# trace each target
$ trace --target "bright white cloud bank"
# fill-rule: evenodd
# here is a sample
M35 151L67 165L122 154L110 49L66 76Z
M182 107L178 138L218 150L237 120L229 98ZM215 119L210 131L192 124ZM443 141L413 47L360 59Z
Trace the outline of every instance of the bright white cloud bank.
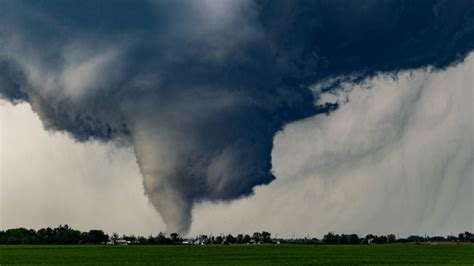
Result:
M194 212L194 222L190 234L230 232L234 233L267 230L282 236L321 235L328 231L365 233L442 234L474 229L474 195L474 118L473 114L474 90L474 53L464 63L436 73L428 69L399 73L396 78L382 75L367 80L361 85L344 84L335 93L322 96L320 101L338 100L341 104L340 108L328 116L322 115L289 125L274 138L273 163L277 179L268 186L257 188L254 196L226 204L201 204ZM4 103L0 107L0 228L20 226L37 227L68 223L79 229L102 228L109 232L148 234L164 230L164 225L143 194L141 179L132 152L97 143L80 144L74 142L64 135L47 133L42 129L39 121L27 105L12 106Z

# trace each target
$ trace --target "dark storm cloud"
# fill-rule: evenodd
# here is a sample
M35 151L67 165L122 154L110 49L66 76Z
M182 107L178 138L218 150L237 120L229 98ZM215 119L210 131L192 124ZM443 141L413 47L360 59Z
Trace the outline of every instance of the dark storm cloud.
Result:
M191 223L191 212L195 202L230 200L251 194L254 186L270 183L275 177L271 173L271 151L274 134L286 123L335 109L336 105L314 106L315 96L306 87L326 77L349 74L362 78L380 71L387 72L430 65L444 67L463 58L474 46L474 6L471 0L437 1L216 1L209 0L179 1L21 1L0 0L0 95L11 102L28 101L47 129L65 131L79 141L93 139L119 141L133 146L144 181L145 192L171 231L187 232Z

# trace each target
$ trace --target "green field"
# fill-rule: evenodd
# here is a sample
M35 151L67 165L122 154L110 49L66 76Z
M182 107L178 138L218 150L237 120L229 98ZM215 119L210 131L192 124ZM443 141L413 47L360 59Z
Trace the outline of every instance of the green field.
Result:
M288 265L341 264L438 264L446 265L453 264L474 265L474 245L428 245L395 244L391 245L333 245L243 245L181 246L49 246L45 245L37 246L0 246L0 265L17 264L74 264L78 265L91 264L128 264L193 265L226 264L242 265L259 264Z

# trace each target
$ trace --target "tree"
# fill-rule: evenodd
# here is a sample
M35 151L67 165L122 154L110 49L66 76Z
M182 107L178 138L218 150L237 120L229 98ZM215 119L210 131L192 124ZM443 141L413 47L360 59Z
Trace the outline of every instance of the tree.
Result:
M53 244L54 238L52 229L48 227L47 229L43 228L37 231L37 235L39 240L41 244Z
M228 234L225 238L225 243L227 244L231 244L235 243L235 238L230 234Z
M368 236L367 234L363 240L364 245L365 244L369 244L373 242L376 237L374 235L370 234L368 234Z
M214 244L222 244L224 239L223 238L222 236L217 236L215 239Z
M155 243L158 244L169 244L173 241L172 240L166 237L164 233L160 232L156 238L155 239ZM178 237L178 236L176 233L175 239L179 238Z
M473 238L473 234L467 231L464 233L464 236L466 241L471 242Z
M337 244L338 242L338 240L339 236L334 234L335 233L330 232L323 237L323 242L327 244Z
M338 240L338 244L350 244L350 242L349 235L344 234L340 235L341 236L337 235L335 236L338 236Z
M244 238L243 234L238 234L236 239L236 243L240 244L244 243Z
M146 244L151 244L149 245L155 244L157 243L156 238L154 238L151 234L146 240Z
M420 236L414 235L412 235L408 237L407 240L411 242L424 242L425 240L425 238Z
M40 244L40 241L38 237L36 236L29 235L29 236L24 237L22 240L22 244L26 244L30 245L35 244Z
M396 241L396 236L393 234L389 234L388 236L387 234L388 243L395 243Z
M253 236L253 240L258 243L259 242L262 240L262 236L260 232L254 232Z
M90 239L89 234L88 232L82 232L80 236L80 243L83 244L89 244L91 243Z
M29 236L36 235L36 234L31 231L24 228L16 228L14 229L9 229L4 232L5 238L4 242L6 243L4 244L21 244L23 243L23 239Z
M248 234L244 234L246 235L243 237L243 243L250 243L251 239L251 238Z
M360 239L357 234L352 234L348 236L349 245L350 244L360 244Z
M130 241L130 243L134 244L138 242L137 239L138 238L133 235L128 236L124 235L123 236L122 238L127 241Z
M171 242L174 244L178 243L179 239L179 235L176 233L172 233L170 234Z
M90 230L87 235L88 235L88 243L94 244L98 244L105 243L108 241L109 237L101 230ZM118 236L115 232L112 237L114 240L115 242L118 238Z
M119 235L118 234L114 232L111 237L111 241L115 243L119 238Z
M138 243L144 245L142 244L147 244L147 239L145 237L141 236L139 237L138 238Z
M377 242L375 243L388 243L388 238L385 236L381 236L377 238Z
M264 231L261 234L262 240L264 243L268 243L271 242L271 233Z
M460 242L465 242L463 241L469 242L471 240L472 234L472 233L465 231L467 232L461 233L458 234L458 238Z

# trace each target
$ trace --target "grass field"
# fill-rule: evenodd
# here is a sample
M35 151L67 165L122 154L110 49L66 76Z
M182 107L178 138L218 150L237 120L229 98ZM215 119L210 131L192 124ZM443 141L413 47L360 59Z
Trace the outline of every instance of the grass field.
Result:
M474 265L474 245L427 245L396 244L392 245L355 245L351 246L339 245L254 245L244 246L240 245L226 246L215 245L211 246L44 246L0 246L0 265L19 264L74 264L79 265L90 264L108 264L112 265L123 264L198 265L221 264L246 265L257 264L292 265L337 264L411 264Z

